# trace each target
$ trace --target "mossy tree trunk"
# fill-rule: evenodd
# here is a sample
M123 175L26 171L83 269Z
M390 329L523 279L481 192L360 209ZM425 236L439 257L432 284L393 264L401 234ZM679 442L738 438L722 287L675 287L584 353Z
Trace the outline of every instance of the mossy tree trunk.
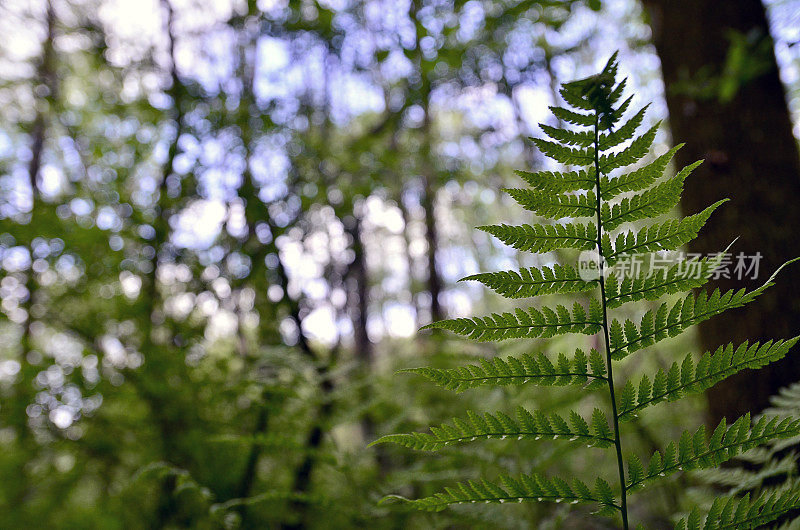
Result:
M683 166L701 158L706 160L688 181L681 203L685 214L693 214L723 196L733 199L713 216L699 238L690 245L689 251L704 253L720 251L739 236L732 250L731 278L715 282L723 289L751 287L764 282L771 272L786 260L800 255L800 208L796 207L800 196L800 161L763 5L760 0L735 0L724 2L709 0L643 0L653 29L653 40L662 63L673 141L687 143L675 159ZM794 266L780 278L781 289L767 291L759 303L716 317L700 325L701 345L708 350L730 341L795 336L800 329L800 271ZM746 371L714 387L709 393L711 422L724 417L733 418L749 410L760 410L780 387L800 379L800 351L796 350L783 360L757 372ZM762 254L757 280L740 281L733 272L739 251L747 255Z

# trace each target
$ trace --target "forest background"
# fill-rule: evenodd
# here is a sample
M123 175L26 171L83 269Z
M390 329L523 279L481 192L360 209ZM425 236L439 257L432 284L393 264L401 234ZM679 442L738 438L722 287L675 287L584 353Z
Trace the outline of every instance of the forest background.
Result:
M473 229L479 224L524 222L527 215L499 191L519 183L513 171L551 169L526 138L541 136L560 83L597 72L616 49L636 107L653 100L648 123L663 119L654 154L686 141L675 162L706 161L687 184L683 207L691 212L726 195L733 199L688 252L718 252L739 236L734 252L761 256L759 279L719 278L722 287L759 285L778 264L800 254L800 155L800 0L708 0L410 0L253 1L5 0L0 9L0 313L0 527L82 528L586 528L586 512L557 505L467 506L429 515L377 502L385 494L426 495L464 476L492 475L498 463L511 470L528 470L531 463L568 474L599 465L551 445L531 447L501 441L429 455L367 444L384 433L419 430L465 412L531 402L555 412L570 407L568 394L530 389L453 394L394 371L422 365L450 366L479 357L574 348L583 338L484 347L416 330L433 320L509 309L514 304L460 278L477 272L558 263L575 256L519 254ZM800 378L800 353L761 373L746 373L693 400L660 409L636 422L636 444L651 448L686 425L765 407L771 395ZM698 332L661 344L637 362L669 366L676 354L747 338L793 336L800 325L800 277L794 272L754 307L731 312L701 326ZM669 482L633 509L639 518L661 529L691 502L713 495L690 476Z

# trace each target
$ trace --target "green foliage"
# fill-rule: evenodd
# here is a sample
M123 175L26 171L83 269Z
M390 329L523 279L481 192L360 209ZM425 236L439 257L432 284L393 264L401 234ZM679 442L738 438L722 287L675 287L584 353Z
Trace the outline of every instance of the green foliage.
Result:
M723 418L711 436L707 438L705 426L701 426L693 433L684 430L678 442L671 441L663 452L656 451L652 456L646 469L637 455L632 455L628 460L628 481L625 487L629 492L640 487L646 482L683 470L710 468L716 467L740 453L769 440L792 437L800 431L800 420L791 418L763 417L752 424L749 413L737 419L729 428Z
M606 380L605 362L597 350L592 349L588 356L578 348L571 359L561 353L554 364L544 353L526 354L520 357L510 356L506 358L481 359L480 364L472 364L457 368L443 369L424 367L409 369L403 371L419 374L445 388L459 392L469 388L486 385L522 385L534 380L540 386L565 386L580 383L586 383L587 387L602 386Z
M668 370L660 369L653 375L652 382L648 375L642 375L638 386L628 381L622 392L622 396L631 396L622 401L619 413L622 420L629 419L643 409L662 401L674 401L689 393L701 392L713 386L720 381L744 369L756 369L783 358L791 347L797 342L798 338L794 338L787 341L768 342L763 344L757 342L751 345L747 341L736 348L731 344L720 346L714 353L706 352L696 362L692 355L688 354L681 363L674 362Z
M580 190L584 189L588 190L593 188L595 184L595 178L592 173L583 170L570 172L552 172L548 171L532 172L518 170L516 172L531 188L552 193L557 193Z
M565 248L585 250L593 249L597 235L595 224L570 223L563 225L519 225L515 226L501 225L486 226L479 228L518 250L543 253Z
M643 300L656 300L665 294L671 294L703 286L709 279L722 260L724 252L714 257L701 258L695 257L685 262L677 263L665 269L656 270L645 276L636 276L624 275L620 278L615 272L610 272L605 280L606 300L607 308L616 308L628 302ZM686 275L686 270L694 270L693 274Z
M545 307L540 310L535 308L516 309L514 313L493 314L483 317L450 319L429 324L422 329L445 329L455 333L468 336L477 341L493 341L517 338L549 337L570 333L594 334L599 330L602 323L602 307L595 299L591 299L587 311L582 304L575 302L571 311L566 306L558 305L553 309Z
M605 414L599 409L595 409L590 420L591 424L576 412L572 411L568 420L555 413L547 414L541 411L530 412L522 407L517 407L516 420L501 412L481 415L468 411L467 421L455 417L452 421L452 425L446 424L431 428L431 434L417 433L387 435L377 440L372 444L388 442L396 443L417 450L435 451L445 446L462 442L493 438L504 439L511 437L519 440L530 438L538 440L546 437L554 439L565 438L572 442L578 442L599 447L607 447L614 442Z
M700 471L694 474L705 483L713 487L713 501L709 501L707 524L711 527L715 524L730 524L721 513L736 508L747 511L753 519L753 526L768 520L758 518L765 514L771 514L769 521L776 520L782 524L781 528L795 528L799 521L796 511L800 498L800 482L798 478L798 461L796 449L800 436L770 440L735 457L734 462L725 467ZM770 399L772 406L765 410L757 422L775 422L777 418L797 417L800 412L800 382L783 389ZM698 528L703 515L703 510L695 509L679 523L679 528ZM725 495L719 496L720 487L726 491Z
M741 498L730 496L717 498L705 518L701 511L696 509L692 511L688 518L680 520L676 526L676 530L712 530L750 528L758 528L779 518L788 512L797 508L800 501L800 489L768 494L766 493L751 501L749 494Z
M589 298L588 308L576 301L572 309L560 304L472 318L459 318L435 322L422 329L443 329L480 341L545 338L568 333L600 336L602 352L592 349L588 356L579 348L571 358L560 353L555 362L542 353L496 358L458 368L418 368L409 370L457 393L477 386L582 386L595 390L607 388L608 410L595 409L589 421L573 409L564 415L518 408L515 419L501 412L471 413L423 433L395 434L382 437L374 443L395 443L412 449L435 451L447 446L495 438L513 438L526 443L549 437L615 451L618 475L617 488L600 476L591 490L584 481L530 474L513 478L503 472L498 480L469 480L429 497L408 501L418 509L439 511L451 504L537 500L596 503L603 515L620 516L623 528L629 528L627 496L669 475L690 469L712 469L761 443L800 436L800 421L795 414L763 416L753 422L748 413L729 425L723 420L708 436L705 427L686 432L644 461L634 452L624 457L620 421L633 419L651 405L701 391L744 369L755 369L784 357L800 337L754 344L726 345L697 357L691 354L668 367L623 383L614 377L614 365L636 352L681 333L692 326L722 312L749 303L774 284L775 274L757 289L688 293L645 312L638 321L609 315L611 310L630 302L657 299L704 286L721 262L721 254L655 271L609 272L611 266L636 254L675 250L694 238L723 199L687 218L656 221L639 229L628 224L667 214L679 201L685 181L701 161L689 165L670 178L661 178L679 145L645 165L622 174L610 175L612 171L637 163L649 153L660 123L635 137L635 130L642 124L646 106L616 129L632 99L619 103L626 81L615 84L617 62L613 56L600 74L564 85L560 94L573 109L554 107L552 112L562 121L589 129L576 131L541 126L550 140L532 139L541 152L560 163L584 167L571 172L518 172L531 188L505 190L525 209L559 222L516 226L496 225L480 228L518 250L542 253L561 249L596 250L601 258L596 277L581 274L582 270L568 265L478 274L464 279L479 281L508 299L563 293L580 293ZM679 523L678 528L747 528L766 523L800 505L796 489L754 497L730 497L717 499L706 513L698 509ZM577 217L592 218L590 222L575 222Z
M515 478L505 474L499 477L499 484L483 479L459 483L454 487L447 488L442 492L430 497L408 501L418 509L429 511L440 511L452 504L474 503L481 502L488 503L521 502L529 500L577 503L581 502L596 503L600 505L600 512L606 513L620 508L615 504L612 487L604 480L597 477L594 490L590 488L583 482L575 478L571 484L560 478L550 478L539 474L521 475ZM391 496L386 499L408 500L398 496Z
M524 298L547 294L583 292L591 290L595 287L596 282L582 280L578 270L574 267L555 264L551 267L537 268L526 268L519 271L506 271L490 273L481 273L463 278L461 281L474 280L482 283L507 298Z

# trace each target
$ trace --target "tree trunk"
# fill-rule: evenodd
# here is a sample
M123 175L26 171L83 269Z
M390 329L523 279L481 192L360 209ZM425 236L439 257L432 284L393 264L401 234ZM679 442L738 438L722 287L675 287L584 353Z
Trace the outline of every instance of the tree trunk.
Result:
M425 212L428 270L428 289L430 297L430 311L431 321L435 322L442 319L443 315L440 299L442 288L442 282L437 265L437 258L436 254L439 246L439 241L438 229L436 223L435 200L436 191L428 176L424 174L423 179L424 190L423 191L422 204Z
M9 497L10 506L23 506L31 492L30 462L34 459L38 448L28 424L28 416L27 407L34 401L37 391L34 385L34 380L40 368L30 362L30 354L34 352L35 347L33 334L34 312L38 286L34 266L33 236L29 241L23 241L27 245L30 258L30 268L25 277L25 288L27 292L27 298L22 305L27 314L22 330L19 355L20 370L15 381L12 395L14 400L5 404L3 420L15 430L20 454L12 472L16 475L14 492ZM37 209L41 208L41 195L38 182L48 125L50 120L49 111L56 99L55 57L54 42L56 35L56 15L51 1L46 5L45 20L46 33L34 83L35 88L41 86L47 88L44 97L37 98L35 115L30 134L30 146L31 156L27 169L31 193L31 207L30 226L36 226L38 215Z
M357 360L365 367L371 367L374 361L372 344L369 338L367 330L369 295L369 282L365 250L362 240L362 226L361 213L354 210L352 217L345 222L347 232L353 240L352 247L354 258L349 271L352 302L350 310L354 329L354 349Z
M419 156L421 160L420 168L422 187L421 204L425 213L425 236L427 244L427 266L428 272L427 287L430 297L430 319L434 322L442 319L443 311L440 300L443 284L437 264L437 253L439 245L439 239L436 215L436 199L438 188L433 146L434 138L432 127L431 105L430 96L433 89L431 79L432 71L430 60L425 58L422 52L421 42L426 33L423 25L419 22L418 15L422 5L421 0L413 0L410 5L409 15L416 27L416 56L417 66L420 77L419 89L420 103L424 111L424 117L421 129L422 143Z
M738 236L732 251L731 278L716 282L721 289L753 287L764 282L770 273L786 260L800 255L800 240L795 233L800 223L800 210L795 206L800 193L800 161L763 5L759 0L714 1L710 0L645 0L665 81L671 128L675 142L687 142L675 158L682 166L699 159L706 159L687 182L681 206L688 215L727 195L733 199L718 210L689 250L702 253L719 252ZM791 337L797 334L800 318L800 277L797 267L779 277L779 285L746 307L728 312L700 325L701 346L709 350L728 342ZM778 389L800 378L800 353L796 348L787 358L760 371L746 371L714 387L709 393L711 422L726 416L729 420L749 410L761 410ZM739 280L733 272L739 252L749 256L761 253L757 280ZM728 57L735 45L746 52L739 71ZM747 38L752 45L742 45Z

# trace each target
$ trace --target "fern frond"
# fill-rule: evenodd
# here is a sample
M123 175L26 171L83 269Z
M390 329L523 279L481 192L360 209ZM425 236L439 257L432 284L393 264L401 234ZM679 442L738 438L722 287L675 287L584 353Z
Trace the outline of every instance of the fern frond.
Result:
M697 258L674 264L670 268L638 276L623 275L621 281L615 273L611 272L605 280L606 296L606 303L609 308L615 308L629 302L644 300L655 300L665 295L690 290L705 285L722 260L727 250L714 256L701 259Z
M612 126L618 122L625 113L633 100L633 96L629 96L620 106L613 110L611 118L607 120L606 124L601 123L600 130L609 130Z
M676 530L713 530L744 529L760 528L780 518L788 512L800 508L800 488L796 487L780 491L768 491L751 501L749 493L741 497L735 495L719 497L715 499L708 513L704 516L698 507L693 509L689 516L678 521L675 526Z
M570 223L568 224L546 225L495 225L479 227L477 228L496 237L504 243L520 251L528 251L536 253L545 253L560 249L571 248L581 250L590 250L596 247L597 233L597 227L591 223L582 224L578 223Z
M567 217L585 217L594 216L596 211L596 198L594 192L590 191L581 195L564 195L528 189L512 189L504 188L503 191L507 192L512 198L524 208L541 216L556 219Z
M657 158L652 162L633 171L613 178L607 176L603 176L600 183L601 197L605 200L610 200L622 193L641 190L646 188L653 184L663 174L674 155L684 144L679 144Z
M591 298L588 311L577 301L571 311L562 305L556 306L555 310L545 307L540 310L533 308L525 310L517 308L513 313L492 314L484 317L450 319L432 323L420 329L443 329L481 341L495 341L516 338L526 338L549 337L569 333L593 334L598 332L602 325L602 310L598 301Z
M672 178L640 194L627 198L612 206L605 203L600 211L604 228L608 230L613 230L626 222L633 222L639 220L658 216L669 211L676 206L683 191L683 185L685 180L689 175L702 161L698 161L684 168Z
M647 109L650 105L646 105L623 125L611 132L600 135L599 140L599 146L601 150L610 149L630 139L634 136L636 130L641 124Z
M620 233L616 239L612 247L609 235L604 234L602 249L608 263L612 264L625 255L662 250L674 250L695 238L707 220L716 208L728 199L723 199L711 205L701 212L682 219L674 219L648 226L636 232Z
M584 170L567 172L555 172L545 171L533 172L518 170L514 172L533 188L537 190L553 193L560 193L581 190L589 190L595 187L595 179L593 169L588 171Z
M781 389L778 394L770 397L770 407L764 410L764 414L793 415L798 415L800 412L800 383L795 383Z
M762 286L749 292L744 289L722 292L716 288L710 295L705 291L696 295L690 294L669 307L667 303L662 304L656 311L650 310L643 316L639 326L628 320L623 324L615 318L611 323L609 329L611 350L613 359L620 359L634 352L649 346L666 338L675 336L681 333L688 327L706 320L729 309L740 307L752 301L772 285L776 276L783 268L798 259L787 262L778 268Z
M576 112L570 110L562 107L550 106L549 108L555 117L560 120L574 125L583 126L593 126L595 121L594 116Z
M659 369L651 380L647 375L642 376L639 384L635 386L629 381L622 393L623 396L637 395L635 401L627 401L619 405L619 418L624 420L633 418L640 410L662 401L674 401L689 393L701 392L713 386L720 381L744 369L756 369L783 358L800 338L795 337L790 340L750 344L746 341L734 349L733 343L720 347L713 353L708 352L702 355L695 365L692 355L687 355L679 365L676 361L668 370Z
M604 69L600 73L578 80L563 84L561 93L567 103L577 108L594 111L596 125L598 130L605 130L611 128L619 118L623 111L619 112L613 108L613 104L620 96L625 83L620 83L615 89L614 84L617 69L616 54L614 54Z
M559 93L567 104L578 109L585 111L594 111L594 104L590 101L586 99L584 94L580 85L581 81L575 81L577 82L566 83L559 89Z
M412 500L397 496L386 497L382 502L389 500L399 500L409 503L416 508L426 511L441 511L450 505L481 502L486 503L520 502L527 500L576 503L581 502L598 503L604 512L618 510L619 507L614 498L610 485L602 479L598 478L594 489L589 488L584 482L576 479L570 484L557 477L550 478L539 474L533 473L529 475L524 474L514 478L506 474L501 475L498 482L502 485L483 479L466 481L447 488L442 492L426 498Z
M566 145L573 145L581 147L587 147L593 145L594 139L593 131L575 131L553 127L545 124L539 124L540 127L545 134L552 139Z
M455 418L448 424L443 424L437 427L431 427L431 433L390 434L382 437L370 444L395 443L415 450L435 451L449 445L485 439L504 439L509 438L538 440L543 438L562 439L600 448L610 446L614 441L608 422L603 412L596 408L591 420L591 424L575 412L571 412L568 420L556 413L546 414L541 411L530 412L521 406L516 409L516 420L501 412L478 414L467 410L467 420Z
M725 418L720 423L709 438L703 425L693 433L685 430L677 443L672 442L661 452L654 452L646 469L635 455L629 457L627 490L636 489L648 481L683 470L700 469L716 467L740 453L770 440L800 435L800 419L763 416L751 425L750 414L746 413L728 427Z
M608 104L613 105L617 102L624 92L627 85L627 78L623 78L617 85L610 94L608 98Z
M704 426L652 454L647 466L634 454L624 463L620 420L630 420L647 407L707 389L743 369L755 369L785 357L800 337L775 342L730 344L698 356L686 355L683 360L619 386L613 373L614 364L626 356L683 331L722 312L751 302L770 286L781 267L759 289L690 293L707 283L725 254L674 264L641 276L633 262L630 276L608 272L624 258L639 259L636 254L675 250L694 239L722 200L687 218L663 220L632 230L620 230L627 224L664 215L678 203L687 177L700 162L685 167L671 177L662 178L680 145L630 171L615 171L641 162L652 148L659 122L637 137L636 131L644 121L647 105L623 122L633 97L622 100L626 81L615 84L617 66L615 53L600 73L562 85L561 94L568 107L550 107L558 120L588 129L568 130L541 125L545 138L531 139L543 154L563 164L582 166L587 169L567 172L517 172L531 188L505 190L526 210L554 219L592 217L591 221L516 226L494 225L479 228L518 250L542 253L563 249L597 251L600 276L595 280L581 278L582 269L560 266L476 274L464 279L479 281L508 299L559 293L580 293L599 287L599 299L590 296L588 308L581 305L522 309L475 318L456 318L431 324L422 329L443 329L481 341L545 337L569 333L600 334L603 350L577 351L571 359L560 353L556 360L540 353L489 359L458 368L417 368L406 370L424 376L440 386L459 392L472 387L535 384L546 386L582 385L585 390L608 386L612 422L597 408L590 421L571 411L570 416L518 409L516 418L500 413L467 413L467 417L431 428L430 432L387 435L374 443L395 443L415 449L432 450L476 439L557 437L615 450L619 480L616 497L608 482L598 478L593 489L577 479L571 483L535 474L513 478L503 474L497 484L483 479L461 483L432 496L407 502L423 510L440 511L450 504L539 500L599 503L603 514L620 514L623 529L632 528L628 510L628 493L659 477L685 469L709 469L758 446L760 463L772 464L776 454L800 440L800 406L785 415L765 414L752 422L749 413L729 426L723 420L709 437ZM750 502L750 497L717 499L706 516L696 510L678 525L682 529L754 528L800 505L800 481ZM632 301L651 300L685 291L691 292L645 312L639 321L611 318L608 311ZM792 396L800 404L800 383ZM766 475L754 474L762 488ZM784 468L775 465L764 469L771 473Z
M637 138L629 145L622 150L616 153L601 156L599 160L599 164L602 171L606 173L618 168L624 167L635 163L647 155L654 140L657 131L661 124L660 120L645 133Z
M772 451L763 447L758 447L738 456L736 460L742 460L748 462L748 468L741 468L737 467L700 470L693 475L704 483L727 488L731 494L742 494L748 491L761 488L765 484L776 484L780 483L780 487L785 487L789 477L797 472L797 456L791 453L779 459L773 459Z
M594 148L572 148L540 138L530 138L534 144L544 155L557 161L563 164L588 166L594 161Z
M517 385L531 383L543 386L565 386L575 384L585 384L590 388L603 386L607 380L605 361L596 349L592 349L588 356L579 348L570 360L562 352L554 363L544 353L526 354L519 357L510 356L504 359L498 358L486 360L482 359L478 364L471 364L461 367L444 369L425 367L407 369L401 371L418 374L445 388L458 392L471 388L490 385L494 386Z
M596 288L598 282L594 280L587 281L582 278L576 268L555 264L550 267L536 268L537 267L525 268L518 271L513 270L487 273L481 273L465 277L458 281L479 281L499 294L507 298L522 298L548 294L586 292Z

